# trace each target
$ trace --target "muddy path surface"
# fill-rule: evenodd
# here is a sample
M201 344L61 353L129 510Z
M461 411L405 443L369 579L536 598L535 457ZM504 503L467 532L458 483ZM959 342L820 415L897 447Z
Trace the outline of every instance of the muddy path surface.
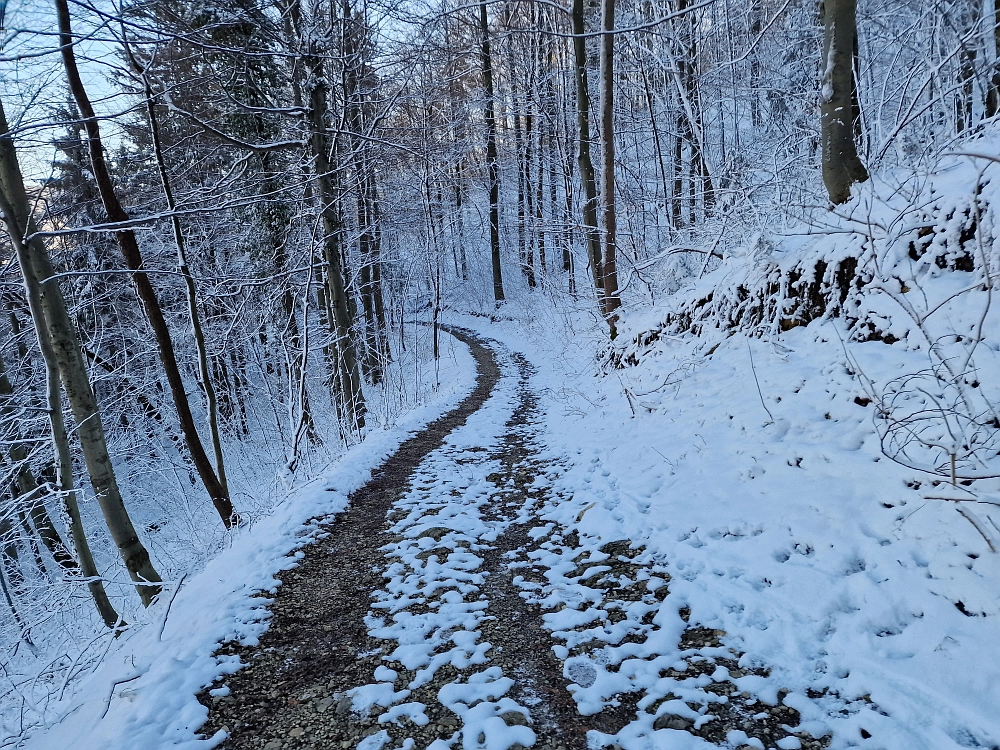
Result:
M795 729L798 713L780 703L768 707L735 686L740 655L722 648L718 633L686 622L685 612L673 613L680 627L662 630L658 618L670 575L645 549L626 540L581 540L577 533L542 520L544 511L565 500L551 488L560 466L542 456L539 401L530 384L531 366L519 355L458 328L450 330L469 346L478 368L475 388L458 406L403 443L364 487L352 494L347 510L328 520L272 598L270 627L255 647L224 643L219 654L237 655L245 666L200 695L210 714L201 734L228 733L222 748L245 750L353 749L572 750L639 747L672 733L733 746L756 737L763 747L823 747ZM665 692L663 677L695 690Z

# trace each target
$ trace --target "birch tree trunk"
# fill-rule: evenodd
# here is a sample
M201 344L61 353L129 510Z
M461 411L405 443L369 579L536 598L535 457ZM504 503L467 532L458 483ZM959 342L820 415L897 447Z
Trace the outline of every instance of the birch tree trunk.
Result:
M130 229L122 229L115 235L127 265L132 272L132 279L155 336L160 359L164 369L188 448L197 471L216 509L228 529L236 521L230 498L211 465L197 432L176 358L169 330L152 283L143 268L143 261L134 232ZM129 219L117 196L104 155L99 123L82 81L76 62L67 0L55 0L58 19L61 54L71 93L83 117L93 175L104 207L110 221L116 223L126 223Z
M824 0L824 27L823 66L821 98L822 154L822 176L831 201L836 205L849 201L851 185L868 180L868 173L858 156L854 138L855 122L854 112L856 99L855 92L854 64L857 32L856 27L856 0Z

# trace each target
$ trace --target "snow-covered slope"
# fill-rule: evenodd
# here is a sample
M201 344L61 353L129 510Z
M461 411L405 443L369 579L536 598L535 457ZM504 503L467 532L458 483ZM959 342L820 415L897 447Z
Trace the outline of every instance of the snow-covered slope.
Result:
M884 457L873 421L874 406L846 363L840 341L846 334L839 319L789 331L774 345L739 334L722 340L709 357L701 340L664 341L654 359L596 381L583 363L542 344L532 352L547 399L551 457L566 467L556 486L571 499L551 519L604 542L625 538L646 546L671 573L669 609L690 608L690 622L725 631L724 644L745 655L740 663L770 669L769 686L791 691L784 704L797 708L815 735L833 734L832 747L865 746L896 750L989 747L1000 744L1000 667L993 655L1000 633L1000 558L953 502L930 499L926 478ZM872 372L892 372L905 357L891 362L892 347L868 342L851 348ZM634 678L666 695L672 686L642 671ZM976 518L1000 522L1000 508L975 504ZM525 347L523 336L511 330L509 345ZM585 699L606 703L611 695L585 695Z
M999 165L987 159L957 156L944 160L936 173L900 186L883 180L862 187L856 199L815 226L752 240L713 271L662 304L627 318L612 349L597 359L564 335L563 323L538 305L504 330L509 345L530 350L546 400L550 458L564 466L557 487L571 499L551 512L551 519L601 543L622 539L643 545L672 575L666 611L689 614L689 624L724 631L723 644L740 656L740 665L769 671L766 680L748 675L736 680L741 688L777 699L782 689L812 735L830 737L830 748L867 747L895 750L1000 747L1000 666L994 656L1000 633L1000 452L995 404L1000 403L1000 319L991 286L1000 275L1000 233L994 229ZM678 681L662 677L662 658L630 661L630 685L654 696L679 694ZM636 724L629 730L635 747L687 747L688 738ZM607 705L625 667L575 693L581 705ZM547 590L549 605L573 599L557 575ZM601 330L592 330L593 351L600 350Z

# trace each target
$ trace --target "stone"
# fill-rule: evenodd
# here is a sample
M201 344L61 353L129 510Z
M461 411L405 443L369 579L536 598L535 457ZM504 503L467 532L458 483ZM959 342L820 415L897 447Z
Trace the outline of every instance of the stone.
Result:
M425 530L418 535L417 539L428 537L433 538L435 542L440 542L443 537L449 533L451 533L451 529L443 527L435 527Z
M679 730L688 730L693 727L693 722L683 717L669 714L663 714L655 720L653 726L654 730L668 729Z
M735 679L741 678L745 675L743 672L737 669L729 670L729 674L730 678Z
M338 701L336 705L336 715L343 716L350 712L352 704L352 700L348 697L345 696Z
M526 718L521 712L511 711L501 714L500 717L507 726L527 726L528 723Z
M269 741L264 745L263 750L280 750L283 744L282 740L278 739L274 739Z
M300 737L305 734L305 730L301 727L294 727L288 732L288 736L293 737Z
M319 713L325 713L335 702L332 698L326 697L328 698L323 698L317 702L315 706L315 710Z

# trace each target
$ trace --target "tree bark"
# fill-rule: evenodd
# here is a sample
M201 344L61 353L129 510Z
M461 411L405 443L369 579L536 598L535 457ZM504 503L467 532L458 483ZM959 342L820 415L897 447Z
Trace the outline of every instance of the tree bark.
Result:
M604 241L602 264L602 271L604 302L604 313L609 326L612 340L618 335L616 325L618 318L616 311L621 305L618 288L616 253L617 231L617 221L615 195L615 162L614 95L614 24L615 0L602 0L603 33L601 51L601 88L603 167L602 191L603 195Z
M498 305L503 303L505 299L503 286L500 253L499 220L499 169L497 147L497 133L494 108L495 104L492 62L486 2L479 5L479 24L481 36L481 60L485 102L484 116L487 132L486 156L488 173L490 208L490 238L493 284L495 301Z
M855 89L854 66L857 33L856 26L856 0L824 0L824 27L823 66L821 98L822 154L822 176L831 201L836 205L849 201L851 185L868 180L868 173L858 156L855 138Z
M572 16L574 38L573 42L575 62L578 144L577 159L584 191L584 203L582 208L585 239L592 276L602 314L604 314L603 278L601 240L598 224L598 199L595 173L590 151L591 141L589 113L590 101L585 36L584 0L574 0Z
M151 281L143 269L143 261L134 232L128 228L116 232L116 237L155 337L161 362L163 366L190 454L201 479L216 509L228 529L236 521L230 498L211 465L197 432L176 358L168 327ZM83 84L76 62L67 0L55 0L59 24L59 35L63 62L71 92L84 120L93 175L109 220L115 223L125 223L130 219L118 199L104 155L99 123Z
M352 334L353 318L348 298L341 254L336 240L340 230L336 207L337 197L331 180L331 166L324 118L327 108L327 86L321 58L308 52L303 61L309 73L307 114L312 152L320 202L324 233L324 253L326 265L327 297L336 345L341 389L340 393L345 415L354 429L359 431L364 427L366 409L356 349Z
M139 539L121 497L108 450L98 405L88 378L81 348L57 283L53 281L41 282L54 276L47 253L39 238L23 239L34 233L27 196L2 106L0 102L0 207L21 268L30 311L46 368L48 412L56 451L58 476L71 524L71 532L83 572L102 617L111 628L119 621L107 598L83 530L73 485L71 456L63 420L59 386L60 380L70 402L91 482L109 530L144 604L148 605L159 591L160 578L152 565L148 552Z

